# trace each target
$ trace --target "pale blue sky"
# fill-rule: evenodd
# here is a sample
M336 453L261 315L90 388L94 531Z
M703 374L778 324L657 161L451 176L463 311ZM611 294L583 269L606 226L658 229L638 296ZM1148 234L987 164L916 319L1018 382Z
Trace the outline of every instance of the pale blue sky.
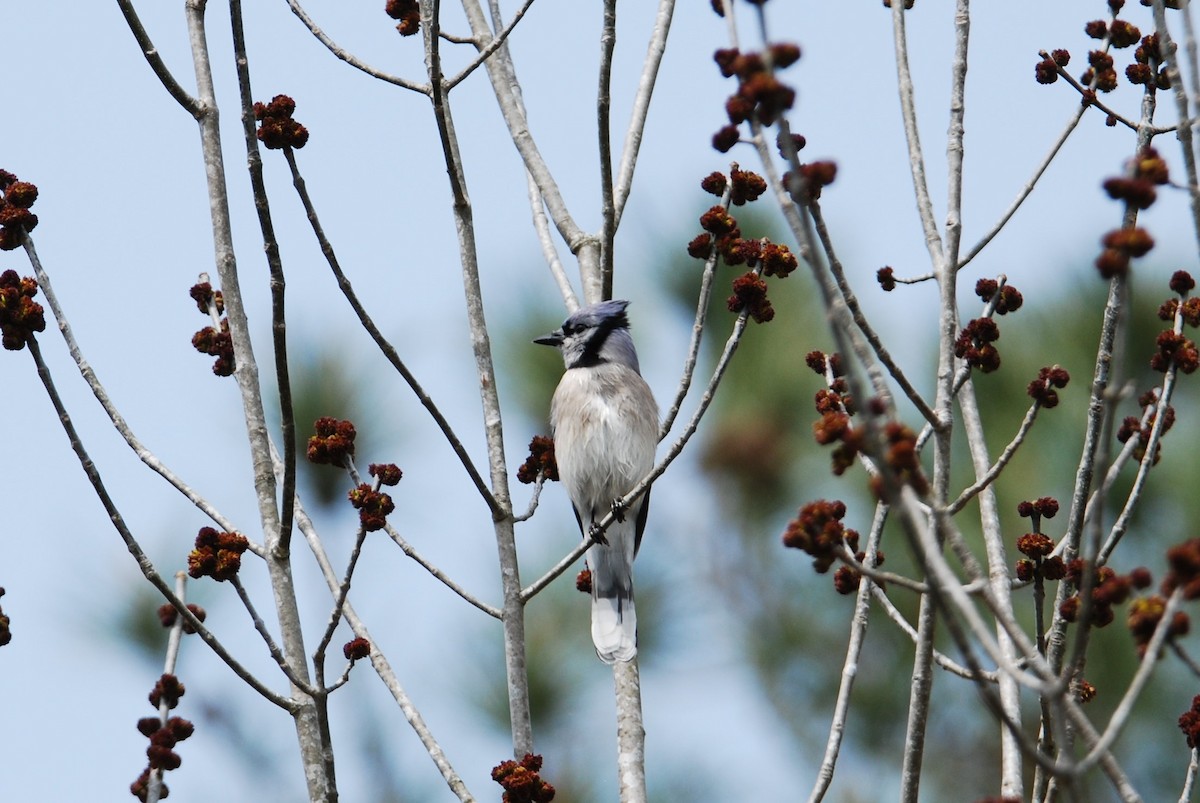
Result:
M186 293L200 271L214 271L196 124L161 90L113 3L46 2L0 6L8 73L0 166L39 186L35 240L88 359L145 444L235 520L252 527L254 509L233 384L215 380L188 340L204 323ZM0 368L0 416L7 422L0 470L0 582L15 641L0 653L2 800L122 800L143 764L144 739L133 729L156 671L101 636L119 601L141 579L74 461L26 354L5 353ZM313 138L298 156L324 225L356 287L480 462L479 408L464 322L452 219L428 103L423 97L376 82L333 59L278 0L245 4L256 98L290 93ZM903 276L929 269L911 193L895 91L889 15L877 2L776 2L767 5L774 31L801 44L805 57L788 73L800 91L792 125L809 139L806 156L838 160L838 182L825 193L824 208L865 305L904 358L917 359L932 327L932 291L911 291L900 300L874 291L874 270L889 263ZM680 3L617 250L617 294L634 298L635 333L650 383L662 402L672 394L688 331L652 289L666 268L653 262L704 208L697 181L734 158L753 168L749 149L722 156L708 146L733 83L720 78L710 54L728 40L707 2ZM422 410L387 372L336 292L292 192L283 159L267 153L266 171L286 269L296 346L327 339L387 384L372 399L407 477L396 493L406 532L433 559L487 599L498 600L488 518ZM1076 107L1071 89L1032 81L1038 48L1068 47L1078 74L1086 52L1080 3L979 3L974 12L966 123L965 245L972 245L1006 207ZM720 746L761 762L766 800L810 785L819 754L798 755L762 701L728 631L737 625L699 599L695 647L682 646L644 678L651 760L685 763ZM357 603L457 768L484 800L500 793L486 773L508 750L505 740L475 727L448 668L471 662L481 650L445 633L483 632L479 619L379 542L359 579ZM535 136L578 221L592 231L599 223L593 106L599 9L540 0L511 39ZM981 257L971 278L1005 272L1022 290L1095 279L1080 268L1119 213L1098 187L1131 153L1131 134L1088 117L1008 231ZM523 174L481 70L451 95L477 219L485 295L493 320L511 319L554 303L556 295L530 227ZM80 380L51 324L41 340L62 392L123 513L167 575L178 568L203 517L142 467L116 436ZM281 757L283 779L247 779L203 728L179 749L185 764L168 778L178 800L294 800L301 793L293 733L286 717L242 689L197 641L187 642L180 673L190 688L233 696L247 712L265 752ZM269 354L265 268L247 188L224 7L213 1L209 13L241 270L260 359ZM939 215L943 206L950 4L924 0L909 17L927 166ZM311 1L306 8L336 41L382 69L421 78L419 41L399 39L378 3ZM614 97L616 131L622 131L648 33L650 3L622 5ZM193 85L181 3L141 2L139 11L167 62L185 86ZM570 516L559 488L550 487L540 523L522 544L529 566L547 565L569 546ZM1194 262L1194 242L1181 197L1148 212L1160 264ZM385 735L399 771L440 800L449 796L398 713L389 712ZM711 529L716 507L688 494L695 470L685 463L656 486L656 505L676 508L675 519ZM194 586L246 661L270 676L269 659L233 604L212 604L225 590ZM598 664L580 698L595 725L596 760L612 762L607 670ZM338 726L352 729L354 708L390 704L364 670ZM659 565L687 562L689 535L671 532L646 545ZM345 801L368 800L361 767L347 756L339 774ZM514 471L535 424L510 414L507 446ZM22 252L0 253L0 268L30 273ZM351 524L327 521L330 542L348 544ZM199 720L198 695L185 698L180 714ZM462 498L448 510L430 510L423 499ZM306 612L320 622L327 604L321 591ZM1114 97L1134 116L1137 97L1125 90ZM446 29L465 34L465 26L448 7ZM302 555L298 582L317 584Z

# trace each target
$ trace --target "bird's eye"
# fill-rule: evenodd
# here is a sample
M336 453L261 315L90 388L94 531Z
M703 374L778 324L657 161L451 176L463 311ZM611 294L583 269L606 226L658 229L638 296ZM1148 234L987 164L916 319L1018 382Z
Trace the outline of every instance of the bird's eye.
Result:
M568 323L564 323L562 327L562 331L565 335L569 335L573 334L577 332L579 328L576 324Z

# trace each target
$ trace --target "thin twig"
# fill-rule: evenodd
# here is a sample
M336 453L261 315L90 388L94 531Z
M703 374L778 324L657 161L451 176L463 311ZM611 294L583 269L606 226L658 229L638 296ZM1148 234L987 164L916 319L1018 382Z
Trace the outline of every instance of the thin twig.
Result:
M960 270L975 258L1007 224L1035 188L1038 182L1067 140L1076 128L1087 108L1081 105L1076 110L1051 148L1034 172L1032 176L1019 191L1016 197L999 219L988 232L984 234L966 256L960 259L957 266Z
M487 45L482 47L474 60L453 77L443 82L447 93L464 80L491 56L498 49L504 44L516 26L523 18L535 0L527 0L515 11L513 17L496 36L491 38ZM471 37L468 41L479 46L479 37Z
M234 658L212 632L188 609L185 604L165 582L130 530L107 490L100 473L84 446L53 381L50 371L43 358L37 339L30 337L27 344L41 380L64 431L91 485L114 527L145 577L196 631L201 638L235 674L266 699L284 710L293 712L296 702L271 690Z
M917 638L917 631L907 620L887 595L885 591L877 585L872 585L872 595L876 602L880 604L886 614L915 645ZM934 655L934 661L939 667L952 674L967 679L977 679L976 673L951 658L935 648ZM998 676L997 671L983 671L982 678L994 683Z
M645 734L642 711L639 666L636 657L630 661L618 661L613 664L614 694L616 702L618 747L617 762L619 797L620 803L646 803L647 797L645 770Z
M272 334L280 415L280 425L284 448L284 470L281 489L279 549L285 552L290 548L293 501L296 491L296 449L295 416L288 360L285 291L286 285L278 242L275 233L263 173L261 154L258 144L253 107L253 99L240 0L230 0L232 34L241 105L241 116L247 155L247 164L269 272L272 304Z
M385 529L391 539L405 554L423 568L432 576L464 600L484 613L496 619L503 619L503 612L498 608L484 602L469 592L424 557L405 539L396 531L392 525L388 524Z
M586 304L600 301L600 242L598 238L584 231L573 219L555 180L531 134L514 69L506 47L501 46L484 63L501 112L512 139L529 173L536 183L552 220L562 238L572 253L579 259ZM463 7L475 37L481 42L491 42L493 34L478 0L463 0Z
M1152 636L1146 647L1137 670L1099 740L1074 769L1081 774L1094 765L1107 752L1123 729L1131 714L1134 706L1158 663L1162 649L1174 624L1174 616L1183 600L1183 588L1176 588L1168 599Z
M140 20L131 0L117 0L118 5L124 16L126 21L150 67L168 92L192 117L198 120L203 113L203 106L201 101L187 92L178 82L168 68Z
M673 400L660 426L659 435L660 442L668 435L682 407L683 402L690 390L701 347L702 338L705 328L715 275L715 269L719 254L714 243L711 247L703 268L688 353L681 371L680 383ZM728 209L732 191L732 187L726 187L720 202L723 208Z
M596 106L597 110L598 151L600 166L601 209L602 215L600 273L603 299L611 299L613 286L613 251L616 232L616 211L614 198L611 129L611 96L612 66L616 40L616 0L603 0L603 20L600 38L601 52Z
M1172 650L1179 659L1191 672L1195 677L1200 678L1200 663L1189 654L1177 640L1172 639L1169 643Z
M514 523L526 521L532 518L538 507L541 494L545 484L546 479L544 471L539 470L534 486L533 492L530 499L529 505L524 513L513 516Z
M316 695L319 690L310 683L307 678L298 677L291 668L250 598L238 575L234 575L229 581L250 617L254 628L263 640L271 657L291 683L308 695Z
M450 763L439 743L403 688L381 649L372 638L371 633L360 619L350 602L346 601L342 608L342 615L356 637L365 639L371 643L370 661L378 676L392 695L406 720L437 767L447 785L461 803L474 803L474 799L465 783ZM318 535L299 498L296 499L295 522L313 554L331 595L338 595L341 581L335 573ZM277 461L276 470L281 472L282 464Z
M208 46L205 15L207 3L202 0L190 0L184 5L197 89L204 111L198 120L216 262L235 359L234 377L240 394L253 475L253 484L266 551L265 563L270 577L283 652L295 678L307 681L309 676L302 628L289 553L280 544L281 524L277 486L273 472L265 410L246 308L242 296L233 233L214 79ZM296 701L292 713L310 800L328 802L337 799L332 747L317 700L307 696L298 684L291 689Z
M1120 513L1110 528L1108 536L1095 557L1099 566L1107 562L1116 546L1127 531L1145 486L1149 472L1155 463L1158 455L1160 441L1165 430L1166 410L1170 402L1177 378L1177 364L1173 359L1165 375L1155 410L1155 417L1150 434L1145 443L1145 452L1139 464L1135 479ZM1182 322L1178 311L1175 331L1179 332Z
M675 0L660 0L654 26L648 46L630 120L623 147L614 196L616 212L616 225L620 222L631 191L634 173L648 115L651 99L665 50L673 16Z
M1107 115L1111 118L1134 131L1138 130L1138 124L1123 116L1101 101L1095 93L1094 88L1085 87L1081 84L1061 66L1054 62L1058 75L1066 80L1080 95L1084 99L1081 108L1086 110L1089 106L1093 106ZM1053 59L1044 51L1040 51L1039 55L1053 63Z
M375 78L406 89L426 95L430 95L430 86L389 74L366 63L336 44L310 17L297 0L287 0L292 11L310 31L314 37L336 57L351 66Z
M906 396L926 421L936 426L938 422L936 415L922 396L909 381L905 373L895 362L878 334L870 324L847 280L843 266L833 250L833 244L823 217L819 202L814 200L808 205L816 231L828 258L829 268L855 324L859 329L889 374L900 386Z
M1192 748L1183 786L1179 799L1179 803L1189 803L1192 799L1192 791L1195 785L1197 776L1200 772L1200 748Z
M817 779L808 799L810 803L820 803L831 784L843 740L850 707L850 698L858 668L869 620L871 593L875 583L870 579L863 579L860 584L857 592L844 663L823 759L817 774ZM877 553L888 511L887 506L879 502L876 507L866 546L867 563L874 567L874 557Z
M427 393L399 355L395 348L382 333L362 303L348 278L342 269L332 245L326 236L291 149L285 149L285 155L291 171L295 188L323 253L340 289L362 324L384 356L410 387L417 399L433 418L481 496L494 516L500 512L498 502L475 466L463 444L437 405Z
M69 352L81 376L109 418L115 429L144 464L176 489L223 530L229 532L235 532L240 530L207 500L195 491L158 459L136 436L111 400L92 367L84 357L69 322L37 253L31 236L27 235L23 239L23 246L32 266L40 289L57 322ZM264 554L261 544L251 542L251 550L260 557Z
M182 617L177 616L174 623L170 628L165 656L163 675L174 675L181 644L185 621ZM146 791L146 803L158 803L162 795L164 771L162 767L152 767ZM171 701L163 694L158 707L160 725L165 728L168 724L171 708ZM182 571L175 574L175 593L180 601L186 602L186 585L187 573Z
M898 93L901 105L902 119L908 151L910 171L927 248L935 266L943 263L943 249L928 188L923 155L920 142L913 82L909 65L905 22L904 3L892 3L893 40L897 69Z
M360 524L357 530L355 540L343 578L338 588L326 628L313 655L314 666L319 667L323 665L326 651L342 618L353 577L354 571L358 563L367 532L365 526ZM376 481L374 490L379 491L379 483Z
M947 507L947 511L951 516L958 512L973 498L992 484L1012 458L1017 450L1024 441L1033 424L1041 405L1035 402L1028 410L1017 432L993 465L970 486L962 491L958 497Z
M485 315L472 207L447 92L441 81L441 58L437 34L440 24L440 0L421 0L421 25L425 32L426 66L432 87L431 102L449 184L458 245L466 315L477 378L493 500L493 526L503 598L503 627L505 666L513 751L518 756L533 751L532 715L527 665L524 603L520 596L521 584L504 443L503 419L488 325ZM474 34L479 37L488 32L486 22L467 11ZM490 66L498 62L511 66L504 45L486 63ZM498 8L493 8L499 30Z

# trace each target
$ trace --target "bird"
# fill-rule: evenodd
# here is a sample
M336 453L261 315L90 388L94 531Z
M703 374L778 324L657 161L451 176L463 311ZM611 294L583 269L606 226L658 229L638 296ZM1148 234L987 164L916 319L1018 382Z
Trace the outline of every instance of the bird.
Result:
M559 477L571 501L583 537L597 540L585 557L591 577L591 634L597 655L606 664L631 661L637 653L637 632L632 569L643 535L649 509L649 490L621 511L616 503L653 469L659 429L659 410L649 385L642 378L626 312L627 300L609 300L582 307L566 318L560 329L535 339L534 343L557 347L563 356L565 371L552 397L550 418ZM601 535L597 525L611 510L617 515L610 527Z

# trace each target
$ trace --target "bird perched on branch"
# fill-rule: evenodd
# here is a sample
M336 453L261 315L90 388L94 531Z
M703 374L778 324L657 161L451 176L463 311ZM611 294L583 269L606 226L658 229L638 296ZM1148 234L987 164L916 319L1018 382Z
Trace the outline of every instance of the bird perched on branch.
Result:
M649 491L622 510L615 504L653 469L659 427L658 408L649 387L641 376L626 312L628 301L612 300L583 307L568 317L561 328L533 342L557 347L562 353L566 369L552 399L551 416L559 475L571 501L583 536L598 541L586 554L591 576L591 632L597 655L606 663L632 660L636 653L636 622L632 568L647 520ZM597 525L611 510L617 517L602 534Z

